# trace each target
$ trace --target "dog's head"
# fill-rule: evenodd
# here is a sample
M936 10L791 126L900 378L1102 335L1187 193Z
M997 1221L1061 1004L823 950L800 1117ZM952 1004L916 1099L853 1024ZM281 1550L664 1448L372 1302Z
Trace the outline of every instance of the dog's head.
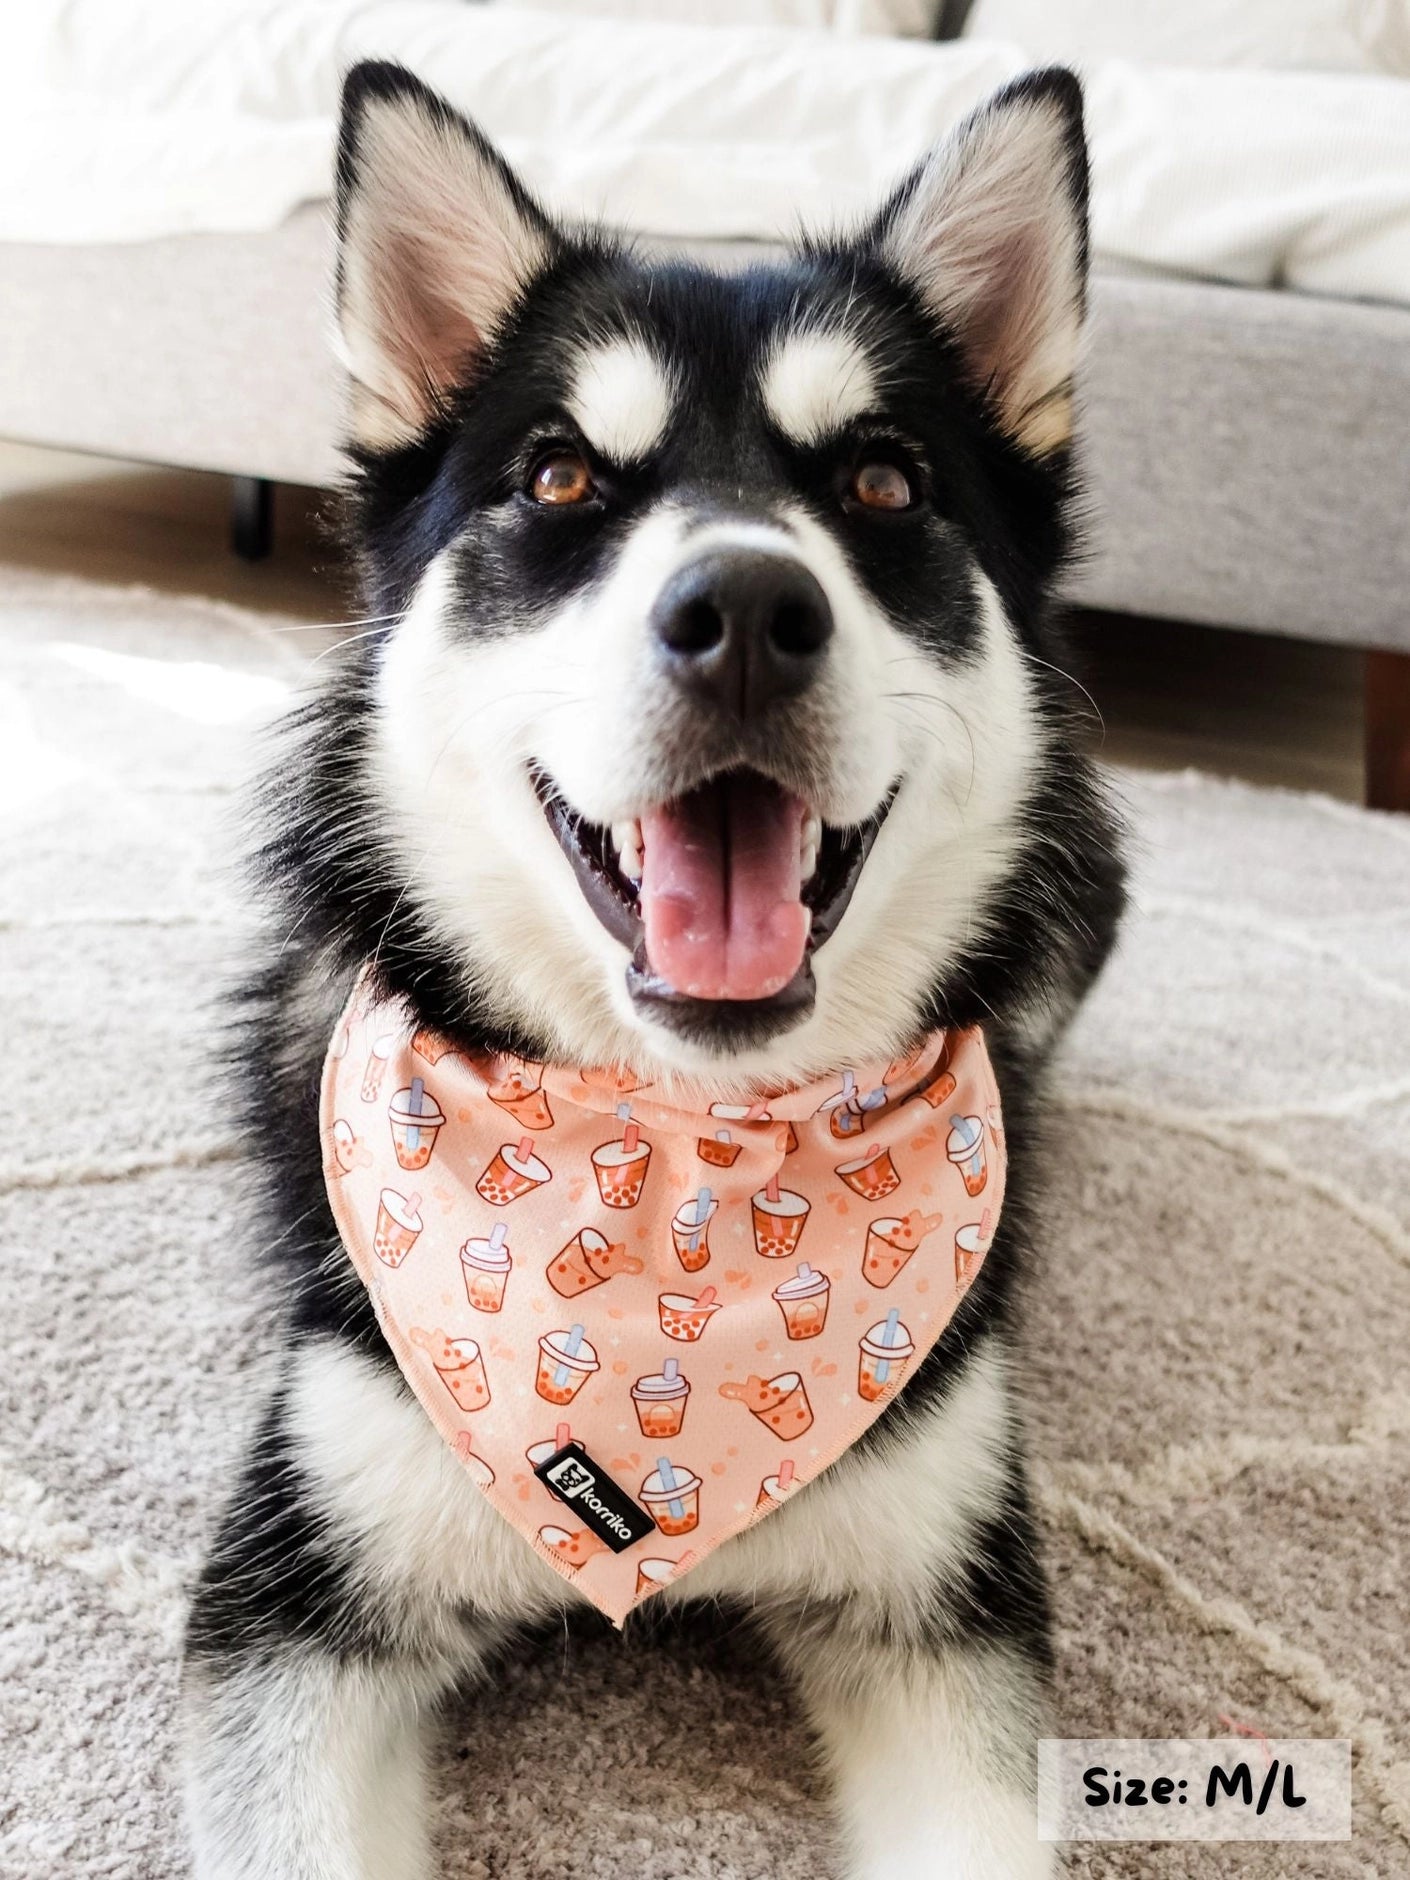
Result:
M656 260L553 222L469 124L401 69L371 64L348 79L340 147L338 321L352 386L355 530L376 630L341 683L324 735L325 780L342 804L311 811L339 860L342 927L413 983L453 984L485 1030L556 1056L741 1077L801 1076L898 1046L947 1009L945 993L1034 922L1063 787L1077 777L1044 662L1046 593L1064 552L1073 376L1084 302L1087 180L1078 88L1069 73L1035 74L1004 91L912 175L864 228L738 275Z

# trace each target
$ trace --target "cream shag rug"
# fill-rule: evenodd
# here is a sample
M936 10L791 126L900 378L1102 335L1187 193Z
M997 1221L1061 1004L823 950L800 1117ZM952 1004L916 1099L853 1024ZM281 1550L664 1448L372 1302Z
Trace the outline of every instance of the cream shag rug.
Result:
M1340 1846L1110 1849L1073 1855L1083 1875L1384 1878L1410 1873L1410 1657L1405 1624L1410 1571L1410 821L1188 776L1124 778L1139 842L1136 906L1121 949L1064 1054L1045 1270L1031 1310L1032 1406L1058 1619L1061 1727L1067 1735L1219 1735L1227 1719L1274 1734L1350 1735L1356 1746L1356 1839ZM240 1172L208 1094L214 999L238 954L245 913L230 875L236 794L257 727L303 673L321 635L215 605L8 574L0 586L0 950L10 1121L0 1156L0 1736L0 1871L8 1880L163 1879L185 1872L172 1779L172 1699L183 1590L259 1388L265 1308L251 1281ZM671 1651L603 1640L521 1666L449 1719L438 1788L445 1873L455 1879L820 1880L829 1870L825 1821L788 1698L735 1640Z

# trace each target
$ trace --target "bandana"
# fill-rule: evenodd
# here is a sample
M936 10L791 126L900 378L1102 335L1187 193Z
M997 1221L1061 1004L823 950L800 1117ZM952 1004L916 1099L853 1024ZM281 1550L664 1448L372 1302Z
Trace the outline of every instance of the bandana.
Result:
M843 1454L881 1413L941 1334L986 1255L1002 1204L1005 1162L1000 1102L981 1031L932 1035L917 1052L745 1106L705 1100L689 1107L656 1099L651 1086L614 1073L461 1053L359 984L324 1064L321 1121L327 1188L338 1229L411 1390L485 1495L533 1548L615 1622L752 1522L765 1518Z

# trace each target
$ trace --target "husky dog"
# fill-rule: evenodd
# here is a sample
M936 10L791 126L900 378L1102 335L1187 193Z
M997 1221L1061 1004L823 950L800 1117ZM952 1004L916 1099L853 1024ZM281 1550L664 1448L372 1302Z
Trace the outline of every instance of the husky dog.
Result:
M347 79L338 166L337 324L351 382L350 519L370 625L296 722L264 806L274 946L249 995L241 1048L247 1108L286 1305L280 1371L196 1589L185 1655L184 1760L200 1880L423 1880L429 1873L421 1730L440 1696L582 1602L486 1502L406 1386L331 1220L323 1176L316 1093L331 1031L360 970L460 1047L627 1068L668 1087L704 1077L740 1097L909 1049L935 1027L983 1025L1005 1102L1010 1197L987 1262L941 1339L863 1439L777 1513L723 1544L659 1599L746 1609L793 1682L831 1779L841 1880L1020 1880L1052 1865L1034 1836L1034 1753L1049 1674L1048 1618L1011 1383L1016 1289L1037 1234L1033 1126L1049 1047L1108 954L1123 897L1117 831L1086 756L1048 597L1071 542L1073 384L1085 301L1087 172L1078 82L1061 69L1027 76L1000 93L914 171L864 226L732 275L555 223L473 126L401 68L373 62Z

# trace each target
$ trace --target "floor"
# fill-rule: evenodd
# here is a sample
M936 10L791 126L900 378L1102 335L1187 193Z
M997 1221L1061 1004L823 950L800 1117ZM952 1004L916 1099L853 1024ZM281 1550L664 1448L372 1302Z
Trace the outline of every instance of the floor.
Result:
M1263 635L1240 634L1189 625L1088 614L1076 620L1084 683L1104 720L1103 754L1114 761L1152 769L1196 768L1259 783L1309 789L1360 802L1362 790L1362 658L1354 651ZM201 595L321 622L339 622L357 612L351 584L319 498L307 491L280 488L276 503L276 547L268 561L248 565L228 549L228 483L221 477L135 466L0 443L0 563Z

